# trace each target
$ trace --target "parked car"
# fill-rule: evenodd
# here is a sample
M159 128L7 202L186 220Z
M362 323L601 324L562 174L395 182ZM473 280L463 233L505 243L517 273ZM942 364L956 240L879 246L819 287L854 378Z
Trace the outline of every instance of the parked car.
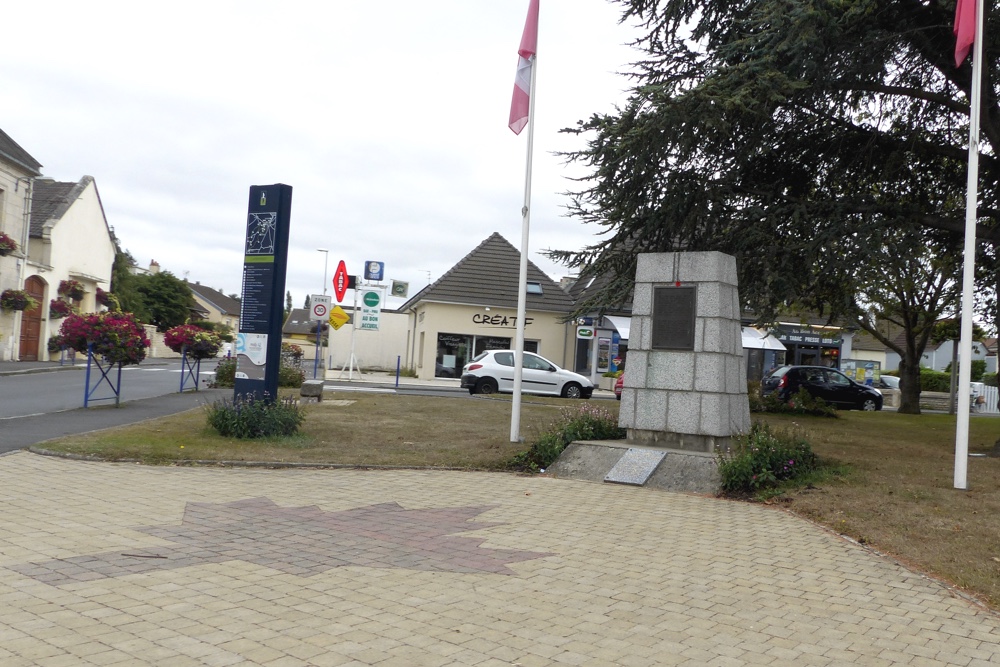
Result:
M616 399L620 401L622 396L624 376L623 374L618 377L614 386L614 392Z
M523 356L522 371L522 393L589 399L593 393L594 385L588 378L564 369L536 354L525 352ZM514 382L514 352L510 350L490 350L479 354L463 368L461 379L461 387L468 389L471 394L491 394L497 392L512 393Z
M871 411L882 410L883 397L875 388L858 383L835 369L817 366L782 366L761 381L761 393L765 396L775 392L782 401L788 401L803 388L814 398L819 398L838 408Z
M898 377L886 375L880 375L879 380L875 381L873 386L878 389L900 389L900 380Z

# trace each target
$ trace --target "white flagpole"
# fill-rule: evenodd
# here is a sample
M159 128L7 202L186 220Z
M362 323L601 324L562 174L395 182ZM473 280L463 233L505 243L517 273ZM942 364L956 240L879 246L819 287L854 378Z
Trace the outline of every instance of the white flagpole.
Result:
M973 65L970 104L970 123L963 277L958 395L954 480L954 489L968 489L967 477L970 407L973 316L973 300L978 190L978 170L980 123L980 109L983 15L982 0L976 0L976 18L973 48Z
M529 236L533 146L535 99L535 85L537 74L537 48L536 54L531 56L532 62L530 87L526 170L524 193L524 201L522 209L522 238L520 254L517 315L515 346L515 362L510 437L510 442L520 442L520 422L524 340L526 311L527 258L529 250Z

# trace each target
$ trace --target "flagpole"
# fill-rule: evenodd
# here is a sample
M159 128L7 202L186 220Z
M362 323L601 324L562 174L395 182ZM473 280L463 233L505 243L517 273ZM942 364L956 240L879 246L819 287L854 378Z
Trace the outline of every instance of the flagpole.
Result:
M523 357L526 309L527 260L529 249L529 237L533 150L535 99L535 85L537 73L537 53L532 58L529 106L526 169L523 206L522 211L522 237L520 255L517 314L515 344L515 362L510 437L510 442L520 442L520 427L521 397L523 370Z
M973 44L973 61L970 103L970 122L963 274L958 394L954 479L954 488L968 490L967 476L970 406L973 317L973 300L978 192L978 176L982 58L982 38L983 21L982 0L976 0L975 34Z

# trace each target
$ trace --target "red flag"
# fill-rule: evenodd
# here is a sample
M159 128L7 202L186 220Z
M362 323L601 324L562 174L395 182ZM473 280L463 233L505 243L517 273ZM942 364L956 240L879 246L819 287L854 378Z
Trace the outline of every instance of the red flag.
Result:
M530 92L532 69L537 47L537 37L539 0L530 0L528 13L518 52L519 56L509 120L509 127L515 134L519 134L527 124L529 119L530 99Z
M966 58L974 41L976 22L977 0L958 0L957 4L953 31L956 36L955 57L956 68L959 67Z

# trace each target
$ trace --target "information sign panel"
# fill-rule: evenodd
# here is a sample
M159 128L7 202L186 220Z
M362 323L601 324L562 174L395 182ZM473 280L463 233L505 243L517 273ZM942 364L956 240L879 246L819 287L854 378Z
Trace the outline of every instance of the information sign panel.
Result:
M245 244L240 322L236 345L235 398L252 397L274 399L277 395L280 360L281 331L283 316L292 187L283 184L250 187Z
M366 289L361 291L360 319L357 329L363 331L378 331L381 309L381 305L383 300L382 291L379 289Z

